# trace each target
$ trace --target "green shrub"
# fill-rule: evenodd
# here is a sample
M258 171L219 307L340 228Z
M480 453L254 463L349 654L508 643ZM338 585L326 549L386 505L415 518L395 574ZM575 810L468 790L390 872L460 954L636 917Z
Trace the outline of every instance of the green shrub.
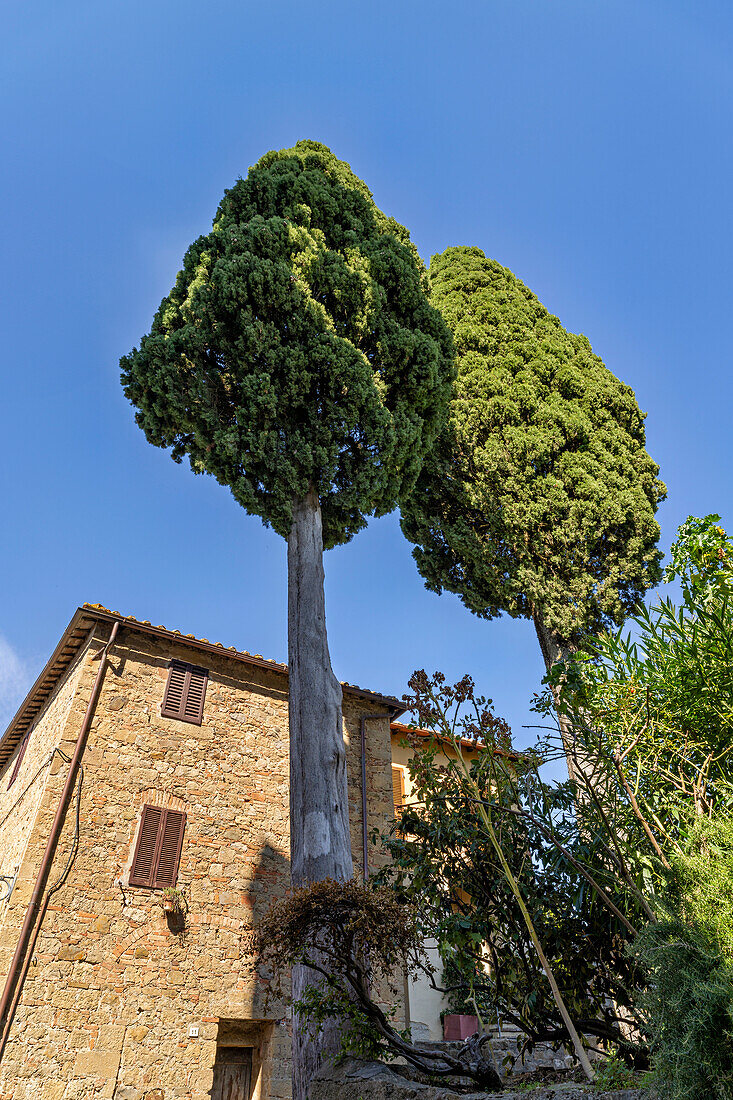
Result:
M653 1066L669 1100L733 1100L733 971L714 938L700 928L673 921L650 925L634 944L635 953L649 973L649 984L642 998L653 1054Z
M653 1066L669 1100L733 1100L733 819L723 814L713 821L700 821L692 832L684 855L675 856L667 895L668 918L648 926L634 943L633 953L647 972L648 983L640 1004L645 1017L653 1054Z
M628 1088L632 1087L638 1083L638 1078L620 1058L613 1056L597 1065L594 1083L597 1089L607 1090Z

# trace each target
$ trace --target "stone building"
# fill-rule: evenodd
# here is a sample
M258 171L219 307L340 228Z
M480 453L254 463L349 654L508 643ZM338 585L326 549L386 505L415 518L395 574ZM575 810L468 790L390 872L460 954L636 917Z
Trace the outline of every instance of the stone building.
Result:
M410 774L410 762L415 752L413 745L421 743L437 752L440 760L447 762L456 757L455 749L449 741L430 730L416 728L394 720L391 724L393 797L395 817L399 818L403 807L416 804L417 800ZM452 1012L446 999L424 973L411 976L405 983L405 1012L410 1026L412 1039L416 1042L438 1042L455 1036L447 1034L444 1027L444 1015ZM436 940L425 940L424 945L425 953L435 972L439 985L442 972L442 964ZM461 740L463 758L470 762L476 758L477 743Z
M0 741L0 987L5 986L0 1052L0 1100L97 1100L280 1100L290 1094L290 1023L283 1005L265 1003L266 984L260 972L253 933L259 917L289 886L287 668L283 665L89 605L78 608L52 656ZM343 707L355 871L363 870L365 826L386 826L393 814L390 723L403 709L397 700L344 684ZM165 887L174 887L182 912L167 913L162 906ZM61 831L54 849L45 857L57 817Z

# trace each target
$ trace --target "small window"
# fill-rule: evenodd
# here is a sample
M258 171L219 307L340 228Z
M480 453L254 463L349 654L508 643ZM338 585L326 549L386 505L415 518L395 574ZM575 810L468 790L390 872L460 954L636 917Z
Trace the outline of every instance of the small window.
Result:
M185 813L157 806L145 805L142 812L138 838L129 878L129 885L159 889L175 886L177 877L186 819Z
M8 785L8 790L12 786L18 776L31 734L31 730L29 730L21 742L18 754L11 775Z
M404 768L392 765L392 772L393 800L395 819L399 820L403 813L405 798L405 787Z
M168 678L160 714L165 717L178 719L200 725L202 723L204 702L208 678L208 670L179 661L173 660L170 664Z

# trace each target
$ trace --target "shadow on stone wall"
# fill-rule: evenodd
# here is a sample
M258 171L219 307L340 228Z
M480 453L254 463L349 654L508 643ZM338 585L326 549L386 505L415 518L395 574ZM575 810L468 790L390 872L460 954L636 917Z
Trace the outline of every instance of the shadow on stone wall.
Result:
M241 940L243 958L251 959L250 968L257 975L252 1007L252 1017L285 1019L286 1007L280 1002L267 1003L268 975L262 962L257 933L260 922L274 901L284 899L290 887L290 860L266 842L259 851L246 896L246 904L251 913L252 933L243 932Z

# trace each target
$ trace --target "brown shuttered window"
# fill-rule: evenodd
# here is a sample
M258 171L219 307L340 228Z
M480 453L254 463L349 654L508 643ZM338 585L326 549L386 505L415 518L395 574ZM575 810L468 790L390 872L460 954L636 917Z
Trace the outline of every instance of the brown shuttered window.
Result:
M8 785L8 790L12 786L18 776L23 759L27 748L31 733L30 729L26 734L21 743L20 747L10 778Z
M180 811L166 810L160 833L160 845L153 880L153 887L158 888L172 887L176 882L185 825L186 815Z
M175 660L170 663L168 678L161 710L162 716L181 720L201 725L203 717L203 710L208 677L208 670Z
M175 886L186 820L185 812L145 804L143 808L138 838L129 878L129 885L156 889Z
M395 819L399 819L402 814L404 806L405 791L404 772L402 768L392 765L392 772L393 799Z

